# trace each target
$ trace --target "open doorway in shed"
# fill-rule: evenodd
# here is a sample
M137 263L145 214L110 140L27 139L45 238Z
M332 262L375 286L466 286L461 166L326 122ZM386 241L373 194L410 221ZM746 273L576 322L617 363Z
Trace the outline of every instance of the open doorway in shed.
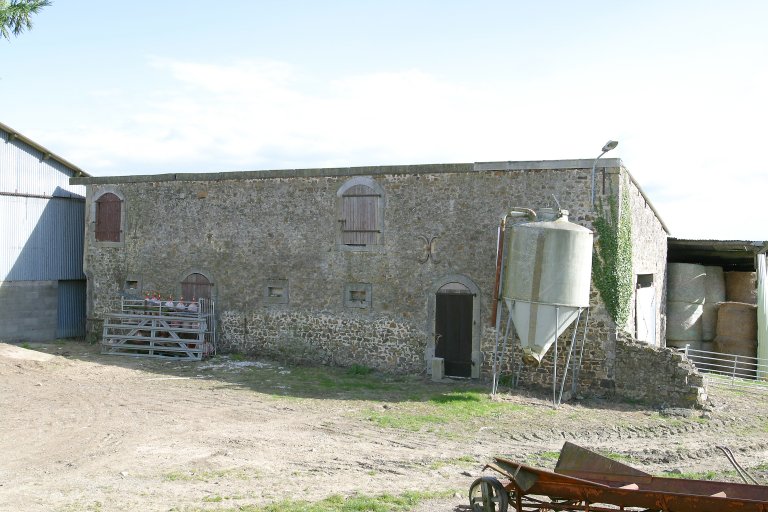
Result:
M656 324L656 290L654 286L653 274L637 274L636 279L635 306L636 333L636 339L652 345L657 345Z
M474 296L467 287L459 283L449 283L440 288L437 293L435 303L435 356L444 359L445 374L449 376L464 377L470 377L472 368L473 312L473 306Z

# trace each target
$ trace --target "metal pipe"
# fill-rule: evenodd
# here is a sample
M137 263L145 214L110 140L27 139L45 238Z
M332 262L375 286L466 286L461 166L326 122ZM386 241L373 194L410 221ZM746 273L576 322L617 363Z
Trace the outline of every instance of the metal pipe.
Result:
M583 308L579 308L577 318L574 327L572 336L571 343L568 353L564 366L564 370L560 388L558 400L557 405L560 405L562 402L562 395L563 397L565 383L567 379L568 369L570 364L571 358L575 344L578 329L582 311L583 311Z
M578 384L579 371L583 360L583 356L585 341L587 336L589 321L590 312L590 308L588 306L585 311L587 311L585 320L584 329L579 354L578 365L574 359L574 366L572 376L572 388L571 390L572 394L575 394Z
M554 350L553 371L553 406L555 407L559 406L556 400L557 376L558 345L558 335L557 331L559 324L559 307L555 307L555 312Z
M496 270L495 281L492 298L492 305L497 303L499 294L501 274L504 264L504 243L507 219L516 213L525 215L531 220L536 220L537 214L530 208L512 207L501 219L497 234L497 247ZM497 309L492 309L491 326L495 326L496 322Z
M495 322L495 341L492 365L492 383L491 396L496 394L497 365L498 363L497 359L500 331L500 322L501 318L500 311L502 304L499 300L493 313Z

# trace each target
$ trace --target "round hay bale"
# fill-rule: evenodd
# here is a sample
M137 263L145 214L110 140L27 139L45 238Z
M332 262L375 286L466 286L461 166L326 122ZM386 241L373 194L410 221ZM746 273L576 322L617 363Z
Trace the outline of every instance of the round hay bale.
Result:
M684 302L702 304L705 300L705 289L706 271L703 265L683 263L670 263L668 266L668 300L678 302Z
M702 320L702 340L707 341L711 341L716 337L717 315L717 304L705 302L703 305Z
M749 341L757 339L757 310L756 305L737 302L724 302L719 304L718 310L716 330L716 338L725 338L733 340L740 340Z
M721 354L718 364L720 373L733 373L736 377L749 378L754 378L756 374L756 369L757 341L736 339L718 335L714 340L715 351Z
M705 266L705 295L704 308L702 318L702 340L710 341L714 339L716 335L717 311L716 304L726 300L726 293L724 273L722 267L716 266Z
M724 273L722 267L716 266L705 266L705 302L716 303L726 301L726 289Z
M750 304L756 304L757 300L756 283L756 272L737 272L725 272L726 300L730 302L740 302Z
M668 301L667 306L667 340L680 341L700 341L702 338L702 324L701 319L703 312L703 304L695 304L687 302L672 301Z

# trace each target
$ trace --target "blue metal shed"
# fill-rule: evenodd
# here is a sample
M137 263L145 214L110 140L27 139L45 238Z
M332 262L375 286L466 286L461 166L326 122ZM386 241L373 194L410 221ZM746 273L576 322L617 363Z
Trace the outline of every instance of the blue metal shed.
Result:
M64 337L79 337L85 334L85 300L86 280L82 270L85 209L84 186L69 185L69 177L89 176L82 170L0 122L0 340L10 341L19 340L41 341Z

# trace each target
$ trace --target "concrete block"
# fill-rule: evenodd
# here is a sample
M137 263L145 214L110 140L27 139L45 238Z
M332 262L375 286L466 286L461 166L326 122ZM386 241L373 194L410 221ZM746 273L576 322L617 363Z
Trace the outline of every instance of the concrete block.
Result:
M444 358L433 358L431 368L432 366L432 381L441 381L444 377L445 373L444 366Z

